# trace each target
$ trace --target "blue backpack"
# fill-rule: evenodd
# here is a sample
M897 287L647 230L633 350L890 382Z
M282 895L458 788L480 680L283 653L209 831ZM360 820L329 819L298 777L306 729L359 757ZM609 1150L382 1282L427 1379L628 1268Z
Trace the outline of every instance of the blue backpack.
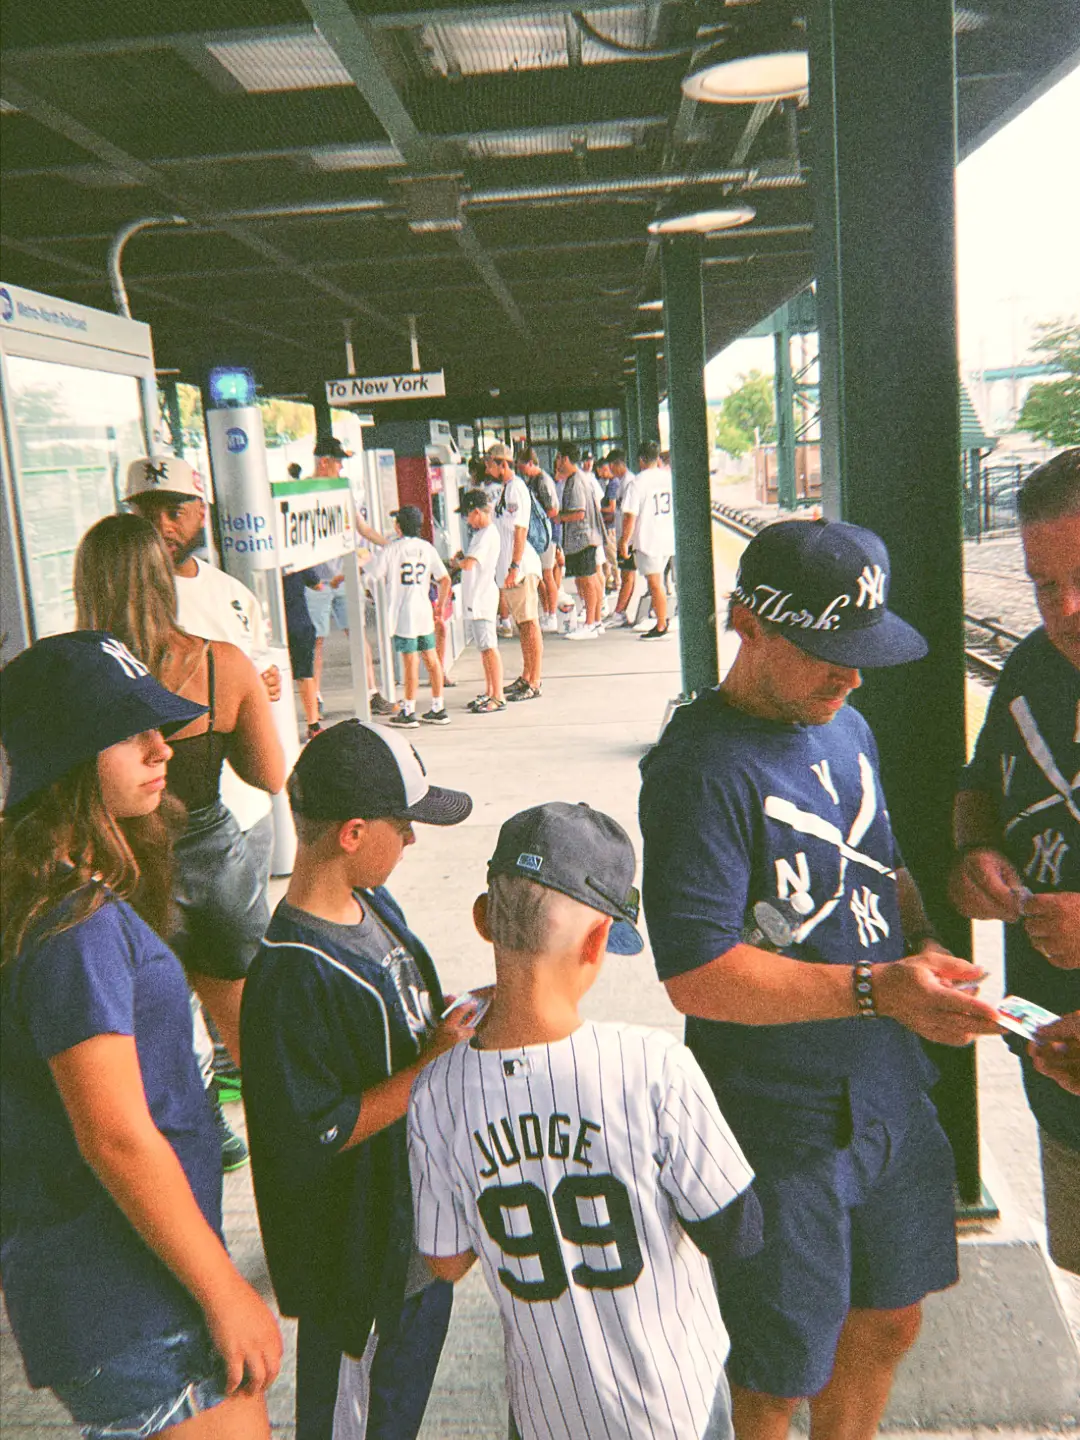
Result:
M530 500L530 513L527 531L527 540L538 556L542 556L552 543L553 535L551 522L529 483L524 481ZM505 488L496 505L495 512L498 517L505 512Z

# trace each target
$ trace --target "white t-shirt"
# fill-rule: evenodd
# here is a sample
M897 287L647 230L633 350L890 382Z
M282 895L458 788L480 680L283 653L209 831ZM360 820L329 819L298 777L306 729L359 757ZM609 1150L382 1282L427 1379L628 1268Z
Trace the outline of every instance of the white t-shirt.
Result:
M413 638L433 634L434 618L430 595L430 582L447 576L445 565L432 545L420 537L400 537L379 550L364 567L366 575L383 580L386 587L391 634L404 638Z
M500 541L500 553L496 576L499 587L505 586L506 575L513 557L515 528L528 528L531 515L531 502L529 488L519 476L513 476L497 497L493 514ZM541 578L542 570L539 558L527 539L517 573L519 579L530 573Z
M413 1089L407 1118L417 1243L420 1253L447 1258L474 1249L503 1320L507 1383L514 1417L523 1440L570 1440L603 1436L610 1440L686 1440L704 1433L729 1347L708 1262L678 1222L708 1220L743 1192L754 1177L691 1053L670 1034L632 1025L587 1023L559 1042L496 1052L458 1045L423 1070Z
M194 577L175 576L179 625L190 634L209 640L225 641L234 644L250 659L266 649L268 642L266 622L256 596L241 581L193 556L197 567ZM272 810L269 793L243 782L226 760L222 770L220 791L222 800L233 813L241 829L245 832Z
M632 540L633 547L652 557L669 557L674 554L675 546L671 471L661 467L652 467L639 473L624 493L622 505L623 514L634 514L637 518Z
M467 555L478 562L476 566L470 566L462 571L462 595L465 618L494 621L497 617L500 590L495 579L500 555L500 538L494 522L471 532Z
M617 539L621 538L622 526L621 522L624 511L624 498L629 488L636 479L634 472L627 470L619 482L619 487L616 498L615 521Z
M189 633L202 638L233 643L249 657L268 646L266 624L257 597L236 578L194 557L197 568L196 576L188 578L177 575L175 579L178 607L178 624Z

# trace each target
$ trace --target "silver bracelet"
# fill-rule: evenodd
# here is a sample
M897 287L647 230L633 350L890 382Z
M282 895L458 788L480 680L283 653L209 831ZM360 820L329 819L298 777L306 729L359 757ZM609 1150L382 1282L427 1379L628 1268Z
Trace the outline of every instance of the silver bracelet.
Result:
M872 968L869 963L859 963L854 966L852 980L857 1015L873 1019L878 1016L873 989Z

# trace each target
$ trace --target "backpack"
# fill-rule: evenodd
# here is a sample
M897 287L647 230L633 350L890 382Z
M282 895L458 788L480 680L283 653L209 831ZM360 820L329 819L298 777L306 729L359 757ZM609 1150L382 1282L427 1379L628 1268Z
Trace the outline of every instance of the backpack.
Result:
M526 480L525 484L530 500L530 513L527 531L527 540L540 558L552 543L553 537L551 522L530 485ZM497 517L505 512L505 488L495 508Z

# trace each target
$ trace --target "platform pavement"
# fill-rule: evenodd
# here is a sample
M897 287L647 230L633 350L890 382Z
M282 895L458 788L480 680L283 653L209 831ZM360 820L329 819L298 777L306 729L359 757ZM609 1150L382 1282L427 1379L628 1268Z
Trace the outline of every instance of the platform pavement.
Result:
M470 820L450 830L418 826L418 840L393 876L392 889L436 957L446 990L453 991L493 978L490 951L471 927L469 912L502 819L524 806L548 799L586 800L611 812L636 838L637 762L655 739L668 702L679 690L678 641L645 642L625 630L579 645L551 638L545 653L544 696L496 715L472 717L462 707L480 687L479 659L468 651L453 669L458 686L447 693L452 725L411 732L434 782L468 789L476 802ZM933 1298L931 1322L898 1389L902 1403L892 1424L956 1440L1017 1440L1045 1432L1050 1423L1039 1397L1080 1375L1080 1362L1034 1245L1041 1199L1034 1131L1011 1060L998 1041L980 1042L981 1108L991 1187L1007 1215L997 1233L1023 1261L1018 1283L1037 1300L1033 1319L1026 1294L997 1290L993 1323L1008 1341L1002 1351L986 1323L986 1308L964 1311ZM506 1433L500 1326L476 1271L458 1287L454 1317L420 1440L502 1440ZM585 1007L589 1015L653 1024L679 1033L682 1023L666 999L647 954L635 959L611 956ZM7 1325L0 1336L3 1440L74 1435L49 1396L27 1392ZM244 1272L269 1296L247 1170L225 1177L225 1213L230 1248ZM950 1395L942 1395L941 1365L968 1376L986 1366L987 1392L1013 1384L1009 1362L1018 1370L1014 1385L1031 1400L1031 1420L1016 1417L1016 1395L1002 1393L1000 1410L977 1412L994 1429L972 1429L970 1377ZM283 1374L269 1397L275 1436L292 1436L294 1325L284 1322L288 1351ZM332 636L324 687L331 720L345 715L346 690L341 637ZM719 593L730 589L731 546L717 541ZM502 642L508 678L515 674L516 642ZM1017 1350L1030 1354L1030 1364L1016 1366ZM964 1282L953 1295L968 1296L967 1263ZM240 1124L240 1106L229 1117Z

